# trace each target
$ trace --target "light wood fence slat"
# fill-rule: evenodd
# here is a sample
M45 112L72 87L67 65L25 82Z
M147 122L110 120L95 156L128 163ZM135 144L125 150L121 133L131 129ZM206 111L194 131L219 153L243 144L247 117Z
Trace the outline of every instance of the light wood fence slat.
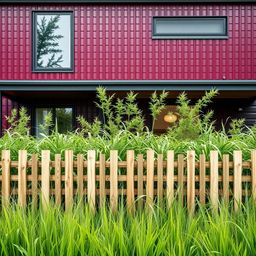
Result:
M58 207L62 206L61 205L61 196L62 198L61 191L61 155L59 154L55 154L55 202Z
M174 151L170 150L168 150L167 153L167 160L166 177L166 189L167 201L168 207L170 207L174 199Z
M95 180L96 172L95 164L96 160L96 154L95 150L89 150L88 153L88 164L87 168L88 184L87 183L88 189L88 202L90 210L94 212L95 211L96 201L96 178Z
M100 154L100 166L99 170L100 174L100 203L101 207L104 207L105 205L106 193L105 189L106 173L106 169L105 162L106 162L105 158L105 154Z
M32 204L34 209L37 209L38 205L38 154L33 154L32 157L32 165L31 174L32 178L31 182L32 190Z
M133 213L134 211L134 151L132 150L128 150L127 153L127 207L129 211Z
M195 152L193 151L188 151L187 154L187 203L188 211L192 214L194 213L195 207Z
M138 199L138 208L141 209L142 209L144 200L143 195L144 197L143 188L143 158L143 154L138 154L137 161L138 165L137 168L137 173L138 179L137 183Z
M215 212L217 212L218 208L218 151L211 151L210 154L210 198L212 206L212 210Z
M251 175L252 181L251 179L252 185L252 197L255 201L256 199L256 150L253 150L251 153Z
M113 213L117 212L118 206L118 151L116 150L111 150L110 153L110 207Z
M20 206L24 208L25 206L26 208L26 198L27 182L26 177L27 173L27 151L25 150L19 150L18 170L18 201Z
M146 189L146 200L147 206L151 207L153 206L154 196L154 151L152 150L147 150L147 172Z
M180 204L183 206L184 189L184 156L181 154L179 154L178 157L178 195Z
M229 156L228 154L224 154L223 157L223 198L225 203L228 204L229 200Z
M3 150L2 153L2 195L3 205L7 207L8 207L10 200L10 192L11 186L10 181L11 183L10 170L10 150Z
M73 199L73 194L74 196L73 189L73 151L71 150L66 150L65 153L65 209L68 210L72 209Z
M42 200L42 205L44 209L47 209L49 207L50 191L50 151L48 150L42 150L42 158L41 177L41 182Z
M234 172L234 210L235 212L238 211L240 205L242 200L242 152L240 151L234 151Z
M158 154L157 161L157 197L159 205L161 206L163 202L163 154Z
M199 163L200 161L199 168L199 176L200 174L199 183L199 197L200 203L203 207L205 205L206 199L206 186L205 179L206 171L205 160L205 155L201 154L199 157Z
M82 200L83 196L84 185L83 178L83 172L84 168L83 165L84 161L83 158L84 158L83 154L78 154L77 157L77 190L79 201Z

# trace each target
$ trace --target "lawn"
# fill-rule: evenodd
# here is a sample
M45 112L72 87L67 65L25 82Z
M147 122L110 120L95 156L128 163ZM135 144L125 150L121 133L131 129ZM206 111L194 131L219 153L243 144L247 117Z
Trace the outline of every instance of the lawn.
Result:
M128 214L126 210L122 209L115 215L105 208L93 215L90 211L82 206L76 206L72 212L65 212L53 207L46 211L25 211L15 207L0 211L0 249L1 255L55 255L141 255L238 255L256 255L256 206L254 202L249 202L237 213L230 212L228 206L220 206L219 214L212 214L204 208L199 208L195 215L189 215L185 209L175 204L169 210L156 207L147 211L138 212L134 215Z

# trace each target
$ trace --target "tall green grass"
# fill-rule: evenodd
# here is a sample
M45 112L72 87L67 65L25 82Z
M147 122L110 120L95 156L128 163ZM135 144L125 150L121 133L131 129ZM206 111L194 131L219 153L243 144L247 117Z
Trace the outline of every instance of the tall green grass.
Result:
M0 211L0 255L55 255L142 255L240 255L256 255L256 205L252 202L248 202L237 214L229 210L228 206L221 205L219 214L212 214L202 207L192 216L187 213L185 209L176 204L169 210L164 210L156 207L152 210L137 212L133 215L129 214L125 209L120 209L118 214L113 214L107 209L102 209L94 215L86 208L80 205L75 207L73 211L66 212L52 207L48 210L26 211L15 206Z

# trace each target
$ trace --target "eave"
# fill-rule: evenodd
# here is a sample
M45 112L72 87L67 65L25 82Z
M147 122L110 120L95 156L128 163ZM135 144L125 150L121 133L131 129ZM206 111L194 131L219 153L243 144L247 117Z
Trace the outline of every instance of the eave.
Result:
M136 3L141 4L159 4L163 3L167 4L178 3L255 3L256 1L254 0L201 0L150 0L71 0L73 1L67 0L0 0L0 4L138 4Z
M209 90L215 88L221 91L256 91L256 80L0 80L0 91L8 91L6 90L15 91L95 91L97 87L102 86L108 90L115 91L125 91L129 90L140 91L165 90L180 91L182 90L187 91L202 91Z

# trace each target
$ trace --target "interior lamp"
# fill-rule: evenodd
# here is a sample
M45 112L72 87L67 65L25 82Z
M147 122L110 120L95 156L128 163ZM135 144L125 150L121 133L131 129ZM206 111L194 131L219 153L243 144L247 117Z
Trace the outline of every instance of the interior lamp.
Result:
M177 121L177 115L174 114L170 112L171 113L166 114L164 117L164 121L168 123L173 123Z

